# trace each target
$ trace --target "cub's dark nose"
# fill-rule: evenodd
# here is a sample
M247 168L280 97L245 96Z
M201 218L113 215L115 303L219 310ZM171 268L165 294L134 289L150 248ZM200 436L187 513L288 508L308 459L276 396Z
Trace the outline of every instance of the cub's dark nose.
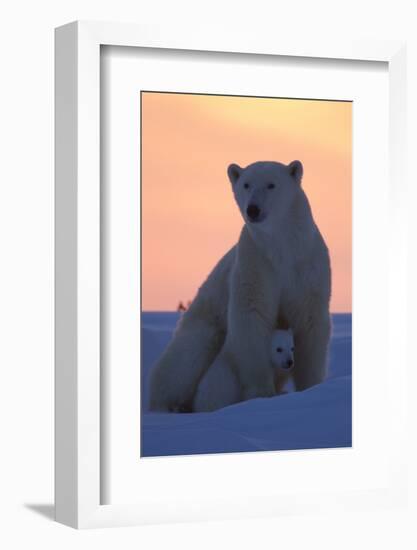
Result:
M287 361L287 367L290 368L292 367L294 362L292 361L294 360L290 359Z
M258 206L254 204L249 204L246 211L248 216L251 221L256 221L258 218L260 214L260 210Z

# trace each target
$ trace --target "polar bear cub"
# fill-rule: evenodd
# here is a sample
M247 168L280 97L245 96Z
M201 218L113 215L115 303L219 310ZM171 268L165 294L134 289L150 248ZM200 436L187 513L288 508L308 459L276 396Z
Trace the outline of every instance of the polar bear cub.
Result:
M271 361L274 371L274 381L276 393L279 394L285 393L283 389L294 367L294 353L295 349L293 331L290 329L287 330L279 329L273 332L270 351Z
M271 343L271 361L274 367L275 368L283 371L288 372L294 367L294 339L292 329L284 330L280 329L273 332Z
M193 405L194 412L205 412L212 411L239 402L242 398L236 374L229 368L228 364L220 361L215 361L213 365L208 371L198 386ZM275 386L277 394L283 393L283 388L294 365L294 339L292 329L286 330L279 329L274 331L272 335L270 348L271 368L273 369Z

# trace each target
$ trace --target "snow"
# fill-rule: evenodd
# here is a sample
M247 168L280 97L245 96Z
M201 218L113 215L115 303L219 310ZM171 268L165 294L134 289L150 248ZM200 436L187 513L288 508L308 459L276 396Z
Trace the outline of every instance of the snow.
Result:
M352 394L351 389L351 314L334 314L332 318L333 328L330 348L329 375L323 383L302 392L292 392L271 398L256 399L236 404L214 412L185 414L151 413L146 410L149 371L164 349L172 336L179 314L175 313L143 312L142 317L142 364L141 379L143 403L141 433L142 456L154 456L204 454L210 453L344 447L350 447L352 438L351 417Z

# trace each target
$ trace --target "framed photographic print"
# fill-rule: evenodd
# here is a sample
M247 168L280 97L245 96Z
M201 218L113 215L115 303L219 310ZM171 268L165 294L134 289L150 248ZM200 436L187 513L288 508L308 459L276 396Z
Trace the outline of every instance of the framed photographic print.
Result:
M319 448L351 447L351 231L352 101L314 100L141 91L142 286L141 353L142 456ZM311 231L314 263L294 258L311 254L306 240ZM220 359L207 369L212 354L220 355L222 347L233 359ZM213 413L196 416L151 414L155 412ZM279 156L285 163L252 160ZM267 365L265 381L259 366L251 367L259 362ZM234 330L234 343L227 341L227 334ZM244 380L252 375L252 368L257 372L253 382ZM328 244L315 224L312 210ZM247 361L247 372L236 369ZM233 303L243 291L243 303ZM317 302L307 303L317 291ZM279 395L281 399L254 399ZM238 159L243 168L227 159ZM289 160L297 154L303 161ZM246 288L254 277L254 287ZM301 243L297 239L298 232L303 235ZM314 269L320 272L315 281Z
M404 232L403 153L405 111L403 106L404 44L381 41L328 44L293 43L260 37L248 44L243 34L220 33L215 39L203 30L182 34L160 29L104 23L73 23L56 30L56 520L77 527L258 516L325 509L361 508L403 501L407 479L399 466L403 460L405 411L398 396L390 391L390 367L395 357L397 382L405 383L406 352L388 343L402 340L405 300L394 299L394 291L405 282L405 260L396 243Z

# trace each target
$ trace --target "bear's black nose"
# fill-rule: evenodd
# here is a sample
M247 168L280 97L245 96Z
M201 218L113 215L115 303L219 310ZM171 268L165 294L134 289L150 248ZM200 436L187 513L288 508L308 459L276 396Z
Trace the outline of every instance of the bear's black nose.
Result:
M259 207L257 205L253 204L249 204L247 208L247 214L250 220L254 221L259 217L260 211Z
M293 361L294 360L290 359L287 361L287 364L288 368L289 368L293 366Z

